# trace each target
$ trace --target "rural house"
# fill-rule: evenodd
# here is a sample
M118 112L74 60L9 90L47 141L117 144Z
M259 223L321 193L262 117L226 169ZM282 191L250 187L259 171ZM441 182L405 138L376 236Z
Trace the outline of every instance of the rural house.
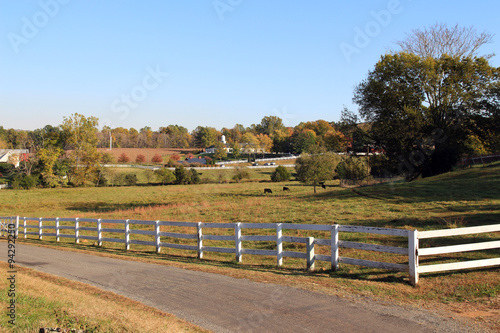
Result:
M29 158L29 150L25 149L0 149L0 163L8 163L12 164L16 167L18 167L21 161L27 161Z

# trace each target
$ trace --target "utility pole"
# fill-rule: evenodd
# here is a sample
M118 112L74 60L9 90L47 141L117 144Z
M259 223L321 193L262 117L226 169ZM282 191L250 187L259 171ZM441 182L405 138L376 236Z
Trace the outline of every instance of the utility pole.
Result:
M112 134L110 130L110 134L109 132L110 135L109 142L110 143L109 150L112 150Z

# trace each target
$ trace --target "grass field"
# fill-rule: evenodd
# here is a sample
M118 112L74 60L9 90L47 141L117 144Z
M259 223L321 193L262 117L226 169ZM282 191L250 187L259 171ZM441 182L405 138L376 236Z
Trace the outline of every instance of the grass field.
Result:
M293 181L282 183L268 183L271 168L252 172L253 182L172 186L147 186L103 188L41 189L25 191L0 190L0 215L105 218L201 222L285 222L315 224L341 224L425 230L440 229L500 223L500 162L482 167L476 167L410 183L399 182L352 189L342 188L335 183L314 195L312 188ZM85 243L78 245L66 243L58 245L75 250L91 250L100 255L124 255L136 260L149 260L165 264L263 281L286 284L333 294L352 293L381 297L392 301L416 303L424 307L444 307L461 315L470 316L495 328L500 328L500 268L495 268L428 274L422 275L419 287L413 288L407 284L407 274L343 265L338 272L333 273L320 269L329 267L325 264L315 273L304 272L304 261L287 259L283 268L274 267L275 259L256 256L245 256L243 265L235 263L232 255L210 254L203 260L194 259L195 254L169 249L156 256L152 247L133 246L131 251L124 253L119 245L107 244L101 249ZM341 249L341 255L372 260L378 258L398 262L403 259L395 256L355 250ZM500 250L491 250L447 255L444 260L487 258L500 256ZM404 246L399 239L390 240L374 235L347 235L349 240ZM469 236L473 241L498 240L499 234ZM263 187L273 188L273 194L263 195ZM48 241L30 240L41 245L54 244ZM461 241L453 238L442 245L453 244ZM292 191L283 193L282 186L288 186ZM226 170L226 179L230 178L231 170ZM209 176L211 171L205 170L202 176ZM433 240L422 245L435 244Z
M130 159L130 163L134 163L135 160L138 155L145 155L147 163L151 163L151 159L157 154L164 157L174 154L185 154L195 152L200 149L194 149L188 148L184 149L180 148L113 148L111 151L107 148L98 148L98 151L102 153L107 153L113 156L116 162L121 154L126 154Z

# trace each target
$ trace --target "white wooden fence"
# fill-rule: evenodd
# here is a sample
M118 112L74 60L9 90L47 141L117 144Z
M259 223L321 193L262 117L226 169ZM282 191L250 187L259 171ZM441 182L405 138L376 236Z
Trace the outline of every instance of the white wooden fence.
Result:
M410 245L415 248L415 256L414 267L410 267L410 271L415 270L415 275L414 284L418 283L419 273L424 273L453 270L467 269L500 265L500 258L495 258L439 264L427 265L419 266L419 258L425 256L437 255L461 252L496 249L500 249L500 240L484 242L446 246L423 248L419 248L419 239L425 239L436 238L487 233L500 232L500 224L494 225L451 229L425 231L414 231L412 237L409 241Z
M419 248L419 239L483 233L500 231L500 224L480 227L425 231L341 225L315 225L284 223L219 223L124 220L74 218L40 218L15 216L17 217L0 217L0 221L6 227L7 223L14 224L16 239L20 233L26 238L30 235L37 236L40 240L47 236L55 237L56 242L63 238L72 238L77 244L83 239L95 241L99 247L105 242L123 243L126 250L133 244L154 246L159 254L162 247L196 251L198 258L203 258L204 252L234 253L236 261L241 262L244 254L255 255L276 256L277 266L282 266L285 257L306 259L308 270L314 270L316 261L326 261L331 263L332 270L337 271L340 263L391 270L409 272L410 284L417 285L420 273L432 272L500 265L500 258L496 258L444 264L419 266L419 257L433 255L500 248L500 241L496 241L431 248ZM408 247L398 247L339 240L340 232L377 234L407 238ZM339 255L339 248L347 248L396 254L408 257L408 263L389 263L344 257ZM329 234L329 239L307 237L283 236L283 230L323 231ZM242 241L263 241L276 243L276 250L251 249L243 247ZM305 243L306 252L283 251L283 243ZM175 227L193 227L193 234L160 231L160 226ZM273 229L272 235L242 235L242 229ZM204 246L203 240L212 241L234 241L234 247L222 247ZM178 244L162 242L162 237L193 240L197 245ZM218 235L203 233L203 229L232 229L234 235ZM330 247L330 255L315 254L315 245ZM135 234L151 236L151 241L130 239ZM153 230L132 229L131 225L151 225ZM109 237L108 233L121 234L123 238ZM95 227L79 226L84 223L95 223ZM94 232L94 235L81 235L80 231ZM109 225L118 226L110 229Z

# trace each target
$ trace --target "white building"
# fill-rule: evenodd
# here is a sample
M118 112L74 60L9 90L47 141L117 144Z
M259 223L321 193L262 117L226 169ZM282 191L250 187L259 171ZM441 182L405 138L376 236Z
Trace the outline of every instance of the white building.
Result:
M16 167L18 167L21 161L26 161L29 157L29 150L19 149L0 149L0 163L10 163L14 165Z

